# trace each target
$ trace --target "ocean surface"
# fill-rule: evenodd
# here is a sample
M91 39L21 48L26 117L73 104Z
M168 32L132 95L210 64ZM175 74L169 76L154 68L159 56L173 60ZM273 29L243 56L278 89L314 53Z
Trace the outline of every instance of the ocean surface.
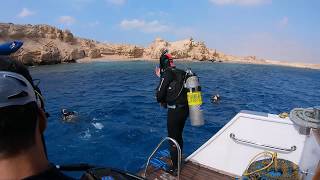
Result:
M146 161L149 155L163 137L167 136L166 127L166 109L161 108L156 102L155 95L155 90L159 80L154 74L155 62L135 61L133 62L102 62L78 64L65 64L35 67L29 69L35 79L40 79L40 86L46 100L46 107L51 116L48 120L48 125L45 135L49 159L56 164L81 163L88 163L118 168L132 172L137 172ZM284 67L259 65L226 64L218 63L181 62L176 63L177 67L184 69L189 67L198 74L201 83L204 103L203 107L206 124L201 127L192 127L188 119L184 131L184 154L188 156L205 142L227 123L234 116L241 110L250 110L277 114L283 112L287 112L296 107L308 107L320 105L320 70L314 70ZM61 122L61 107L77 112L78 117L75 122ZM222 98L220 104L211 104L210 96L218 92Z

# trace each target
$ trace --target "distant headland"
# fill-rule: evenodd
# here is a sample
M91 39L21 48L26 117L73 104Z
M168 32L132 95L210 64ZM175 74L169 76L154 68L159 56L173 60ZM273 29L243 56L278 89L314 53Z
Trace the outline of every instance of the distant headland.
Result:
M292 63L262 59L252 56L240 57L238 56L228 55L214 49L209 49L204 42L196 42L193 38L172 42L166 41L160 38L156 38L148 47L142 47L134 45L124 44L118 44L104 43L88 39L80 38L75 36L68 30L63 30L47 25L29 25L31 24L24 25L8 23L0 23L0 43L2 42L19 39L24 41L24 46L17 52L12 55L13 58L18 60L27 65L35 65L54 64L74 62L110 61L113 60L126 60L126 61L139 59L144 60L158 60L162 50L167 47L175 59L191 60L196 61L206 61L232 63L268 64L273 65L278 65L295 67L316 69L320 69L320 64L314 64Z

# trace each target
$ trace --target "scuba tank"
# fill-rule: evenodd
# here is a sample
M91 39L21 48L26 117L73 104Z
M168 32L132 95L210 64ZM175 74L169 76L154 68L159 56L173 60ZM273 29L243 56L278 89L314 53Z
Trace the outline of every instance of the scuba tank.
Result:
M186 88L187 92L187 98L189 109L189 113L192 127L193 126L200 126L204 125L203 113L201 109L202 102L201 89L198 78L189 68L186 72L186 78L184 86Z

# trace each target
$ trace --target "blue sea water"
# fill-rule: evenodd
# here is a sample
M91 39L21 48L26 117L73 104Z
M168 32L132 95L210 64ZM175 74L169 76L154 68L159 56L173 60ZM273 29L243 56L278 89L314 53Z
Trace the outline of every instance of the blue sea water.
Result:
M157 104L155 98L155 89L159 80L154 74L155 62L135 61L133 62L101 62L85 64L65 64L35 67L30 69L33 77L41 80L40 86L45 97L47 110L51 115L48 121L48 126L45 135L49 159L55 164L80 163L88 163L113 167L133 172L137 172L144 163L149 155L162 138L166 136L166 111ZM189 67L198 74L202 88L204 102L203 106L206 123L203 127L191 127L189 119L184 130L184 154L189 155L204 143L241 110L259 111L277 114L283 112L287 112L296 107L307 107L320 105L320 71L314 70L273 66L213 63L205 62L201 63L195 62L181 62L176 65L183 69ZM68 123L62 122L60 115L61 108L66 108L77 112L79 117L76 122ZM215 93L219 93L222 98L220 105L210 104L210 96Z

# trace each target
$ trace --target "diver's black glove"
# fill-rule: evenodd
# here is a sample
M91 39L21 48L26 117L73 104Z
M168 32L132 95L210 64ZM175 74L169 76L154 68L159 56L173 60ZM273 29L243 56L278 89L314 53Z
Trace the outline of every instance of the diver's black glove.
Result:
M166 108L167 108L167 103L160 103L160 106Z

